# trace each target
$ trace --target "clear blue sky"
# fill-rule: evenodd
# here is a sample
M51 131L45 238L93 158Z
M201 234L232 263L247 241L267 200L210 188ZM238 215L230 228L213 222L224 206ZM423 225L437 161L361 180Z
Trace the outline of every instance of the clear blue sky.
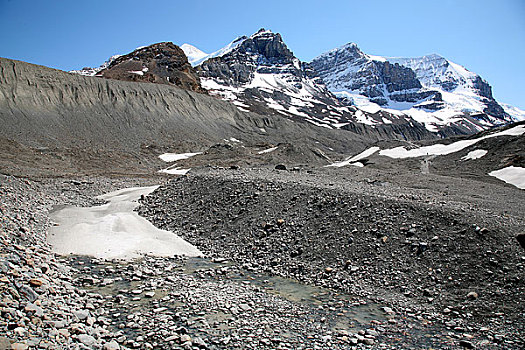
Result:
M177 44L190 43L207 52L215 51L240 35L250 35L262 27L281 33L289 47L301 60L308 61L319 54L349 42L356 42L365 53L387 56L419 56L431 53L437 53L479 74L492 85L495 97L500 101L525 109L525 0L450 0L428 1L378 0L340 1L292 0L242 1L217 0L83 1L0 0L0 56L21 60L65 70L99 65L113 54L130 52L137 47L163 41L172 41Z

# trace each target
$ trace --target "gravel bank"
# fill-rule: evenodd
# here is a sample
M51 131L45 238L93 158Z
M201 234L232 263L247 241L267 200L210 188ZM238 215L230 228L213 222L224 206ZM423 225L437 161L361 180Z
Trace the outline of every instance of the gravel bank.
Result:
M522 302L525 288L522 272L525 265L525 255L515 238L516 230L523 225L523 219L509 214L503 218L488 210L481 201L474 206L455 197L453 201L438 192L422 192L379 181L338 181L337 175L331 176L272 170L220 170L208 169L183 178L177 178L147 197L139 211L162 229L180 230L184 238L212 257L228 257L248 269L294 278L305 283L319 285L377 301L402 314L415 316L416 324L423 324L445 337L454 337L479 346L498 346L517 348L523 345L524 323L524 306ZM405 337L402 341L407 347L410 343ZM503 202L500 210L506 211Z

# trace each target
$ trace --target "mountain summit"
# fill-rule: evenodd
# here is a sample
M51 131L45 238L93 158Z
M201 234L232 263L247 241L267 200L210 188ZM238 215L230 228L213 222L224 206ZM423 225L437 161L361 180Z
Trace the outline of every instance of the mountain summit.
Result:
M231 101L243 110L249 110L264 113L277 113L293 119L298 118L320 126L331 128L339 128L349 124L348 118L357 110L345 106L338 101L332 93L328 91L321 80L309 64L300 61L287 46L282 39L281 35L262 28L253 35L239 37L223 48L208 56L196 69L202 84L210 93Z
M180 48L172 43L161 43L139 48L124 56L115 55L98 68L86 68L71 73L125 80L171 84L187 89L211 94L236 105L238 109L263 114L273 114L331 129L345 129L360 133L369 133L371 128L386 138L416 139L474 133L491 127L523 119L524 112L510 106L500 104L493 98L491 86L478 75L455 63L435 54L414 58L394 58L370 55L360 50L357 44L351 43L322 54L309 63L301 61L288 47L279 34L263 28L249 36L240 36L215 52L207 53L189 44L183 44Z
M425 125L429 131L438 131L446 126L452 126L463 130L467 133L476 132L492 126L512 122L513 118L503 109L493 97L490 85L478 75L469 71L463 67L435 54L416 58L393 58L369 55L361 51L355 43L349 43L339 48L332 50L317 57L312 61L312 65L320 75L330 90L340 98L366 111L373 112L385 110L395 114L400 112Z

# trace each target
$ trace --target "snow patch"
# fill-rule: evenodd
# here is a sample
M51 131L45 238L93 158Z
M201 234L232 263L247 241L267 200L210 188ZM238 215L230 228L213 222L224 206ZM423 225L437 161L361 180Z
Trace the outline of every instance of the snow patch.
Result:
M160 170L159 171L160 173L164 173L172 175L185 175L192 169L190 168L184 169L182 168L177 167L173 168L168 168Z
M484 156L489 152L486 150L478 149L480 150L475 150L470 152L465 156L460 159L464 160L473 160L478 159Z
M73 254L86 255L104 259L122 259L129 260L148 255L167 257L175 255L202 256L201 251L172 232L159 229L133 210L138 206L137 200L142 196L146 196L155 190L158 186L123 189L97 197L109 202L105 205L90 207L67 207L52 213L50 218L59 225L49 227L48 241L51 245L54 252L64 255Z
M365 165L359 161L374 154L375 153L380 150L380 148L375 146L374 146L358 154L343 161L333 163L326 166L324 167L340 167L348 165L353 165L357 166L362 167Z
M263 154L272 152L278 149L278 146L277 146L275 147L274 147L260 151L259 150L258 154Z
M159 156L160 159L166 162L172 162L189 158L199 154L202 154L202 152L197 152L195 153L179 153L181 154L175 153L165 153Z
M489 175L497 178L505 182L513 185L521 189L525 189L525 168L519 167L510 166L505 168L493 171L488 174Z

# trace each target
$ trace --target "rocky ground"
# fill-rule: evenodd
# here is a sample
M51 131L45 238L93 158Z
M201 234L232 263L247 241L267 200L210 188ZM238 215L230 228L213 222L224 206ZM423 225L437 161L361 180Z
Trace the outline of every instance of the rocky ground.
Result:
M404 347L423 347L427 344L442 348L449 346L442 336L462 341L465 346L501 347L518 348L522 346L525 284L522 277L525 256L515 237L524 224L520 209L525 204L522 191L475 182L466 184L457 179L427 177L426 181L441 180L441 184L421 187L409 177L404 177L404 188L398 185L401 177L391 177L391 181L365 178L360 168L361 179L348 177L349 173L331 173L267 170L209 169L188 177L175 179L148 197L140 211L159 227L180 231L183 237L213 257L227 257L247 269L296 279L374 301L414 320L417 326L391 326L409 335L400 337ZM483 195L472 196L481 186L485 189ZM432 340L423 336L424 332L434 333ZM443 193L439 187L445 187L449 190ZM426 329L417 334L418 327Z
M83 257L59 257L52 253L44 238L50 224L48 214L55 205L97 205L96 195L120 188L166 182L164 178L111 178L97 177L77 179L0 177L2 226L0 251L1 329L0 348L99 349L152 348L266 349L429 348L521 348L524 344L523 304L524 286L522 275L525 254L513 236L524 226L519 208L525 200L522 192L506 186L487 184L477 197L470 197L478 184L460 186L453 178L425 187L425 181L398 176L387 177L368 169L329 170L219 169L206 167L171 181L146 198L138 211L160 227L174 230L209 255L203 259L169 259L148 257L131 262L101 261ZM400 179L408 180L411 186L402 186Z

